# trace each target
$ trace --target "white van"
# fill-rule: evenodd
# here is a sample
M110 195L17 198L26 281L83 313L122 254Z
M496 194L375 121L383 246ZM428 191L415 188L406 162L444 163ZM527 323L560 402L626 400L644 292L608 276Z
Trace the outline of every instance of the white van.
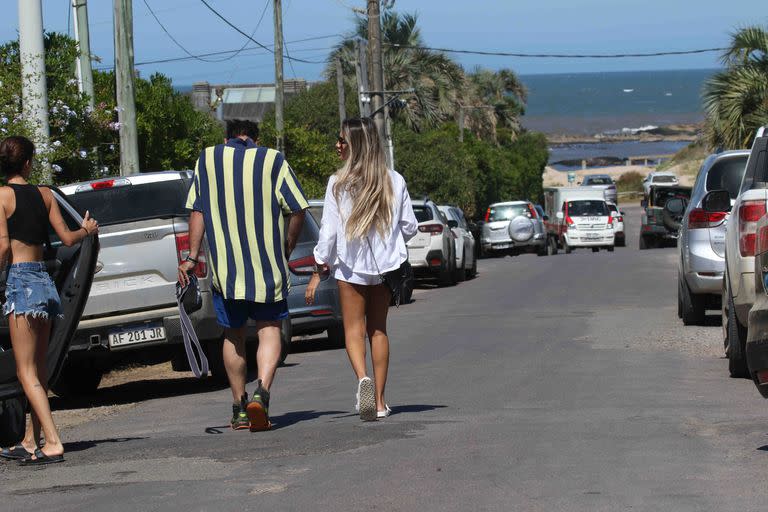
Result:
M604 199L604 191L572 187L570 188L549 188L544 190L545 210L547 217L546 225L548 234L548 254L555 254L560 247L568 254L575 248L590 248L596 253L602 248L610 251L614 250L615 237L614 220Z

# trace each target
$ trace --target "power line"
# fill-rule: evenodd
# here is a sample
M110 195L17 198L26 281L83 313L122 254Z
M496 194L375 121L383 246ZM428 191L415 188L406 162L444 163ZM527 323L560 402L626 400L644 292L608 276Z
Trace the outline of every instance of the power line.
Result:
M179 48L191 58L205 62L223 62L232 59L242 52L247 46L249 42L248 41L238 50L229 56L221 59L206 59L201 56L195 55L186 49L168 30L160 20L149 4L147 0L142 0L149 12L164 32L172 41ZM267 0L263 11L251 35L253 35L259 27L266 13L269 4L269 0Z
M713 52L722 52L727 48L711 48L691 50L675 51L664 51L644 53L602 54L552 54L544 53L540 54L530 53L504 52L473 50L453 49L422 46L416 46L385 43L388 46L395 48L436 51L448 53L468 54L490 56L500 56L526 58L555 58L559 59L572 58L580 59L591 58L599 59L604 58L625 58L648 57L697 54Z
M250 40L260 47L274 54L274 50L266 46L253 38L244 32L232 23L226 18L217 11L205 0L200 0L207 8L219 18L236 31ZM295 60L299 62L310 64L321 64L325 61L311 61L287 57L290 60Z

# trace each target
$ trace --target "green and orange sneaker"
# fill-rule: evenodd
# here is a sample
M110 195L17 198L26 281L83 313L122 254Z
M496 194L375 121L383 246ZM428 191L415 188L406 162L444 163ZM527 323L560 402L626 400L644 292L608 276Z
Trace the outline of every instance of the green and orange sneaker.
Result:
M272 426L269 417L268 412L270 396L268 391L263 388L261 380L257 379L257 388L253 395L252 399L247 405L246 411L248 419L250 420L250 432L270 430Z
M249 429L251 425L246 411L248 399L245 393L241 399L240 403L232 405L233 415L231 421L231 428L234 430L240 430Z

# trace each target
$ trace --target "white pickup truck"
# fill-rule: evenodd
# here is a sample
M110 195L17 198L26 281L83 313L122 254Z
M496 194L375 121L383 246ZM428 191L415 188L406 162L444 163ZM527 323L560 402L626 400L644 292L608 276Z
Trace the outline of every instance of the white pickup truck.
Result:
M766 213L766 204L768 200L768 137L765 132L765 128L761 128L757 133L746 167L739 194L732 207L726 235L725 252L726 269L723 282L722 305L723 328L725 349L729 360L729 370L732 377L749 377L745 351L747 336L748 314L755 300L754 262L757 223ZM721 202L725 203L725 191L712 191L705 196L703 203L718 200L718 195L723 195Z

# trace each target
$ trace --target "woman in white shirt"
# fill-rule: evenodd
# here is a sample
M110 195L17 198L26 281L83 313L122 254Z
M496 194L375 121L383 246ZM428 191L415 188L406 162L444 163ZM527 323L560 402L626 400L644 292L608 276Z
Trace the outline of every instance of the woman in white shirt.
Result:
M308 305L313 303L316 289L320 281L319 268L324 265L331 268L338 282L348 357L358 380L356 408L363 420L370 421L388 416L391 412L384 398L389 359L389 345L386 323L392 293L379 277L387 272L398 269L407 259L406 241L416 234L418 226L404 179L400 174L387 169L385 156L375 124L369 118L345 120L335 149L345 164L329 180L325 197L321 231L314 255L317 264L305 295ZM367 376L365 336L370 342L375 383Z

